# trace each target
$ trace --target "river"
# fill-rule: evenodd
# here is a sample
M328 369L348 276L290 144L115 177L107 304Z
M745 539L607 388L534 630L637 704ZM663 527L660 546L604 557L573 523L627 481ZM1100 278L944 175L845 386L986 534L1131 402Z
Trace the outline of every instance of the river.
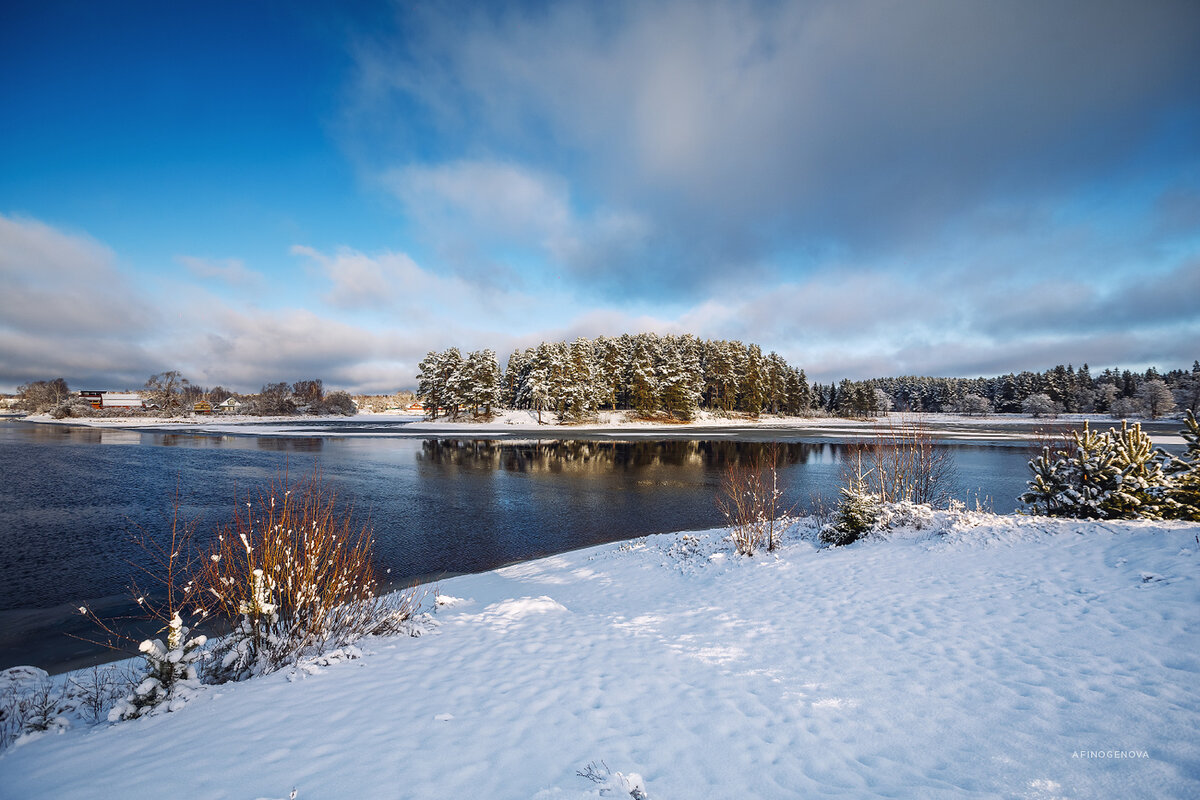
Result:
M395 582L482 570L571 549L653 533L714 527L724 523L715 503L725 464L759 456L770 444L703 430L659 440L611 434L589 438L480 438L382 435L365 425L355 436L337 436L318 424L308 433L272 436L108 429L3 421L0 432L0 669L23 662L60 670L98 659L97 646L62 636L64 632L87 637L94 633L76 609L85 603L107 616L128 609L127 587L146 557L132 540L139 531L158 541L169 528L169 515L176 492L183 517L198 520L199 544L204 546L239 501L283 472L300 477L318 469L358 519L374 528L377 560ZM951 450L956 467L951 493L969 504L980 503L999 512L1012 511L1027 479L1028 446L957 441L940 445ZM836 498L850 444L783 432L777 453L786 505L806 508L813 497Z

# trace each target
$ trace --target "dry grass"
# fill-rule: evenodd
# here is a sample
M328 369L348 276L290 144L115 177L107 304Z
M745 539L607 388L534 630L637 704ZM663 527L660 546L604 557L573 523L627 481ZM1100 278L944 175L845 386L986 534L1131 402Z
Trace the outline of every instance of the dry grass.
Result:
M379 597L377 576L372 562L372 537L369 527L355 527L350 511L339 507L335 493L317 475L289 484L286 474L277 479L254 500L237 509L232 521L221 529L216 543L196 579L198 597L206 615L217 615L234 625L233 639L249 639L250 655L264 672L351 642L366 635L396 632L412 615L417 604L413 591Z

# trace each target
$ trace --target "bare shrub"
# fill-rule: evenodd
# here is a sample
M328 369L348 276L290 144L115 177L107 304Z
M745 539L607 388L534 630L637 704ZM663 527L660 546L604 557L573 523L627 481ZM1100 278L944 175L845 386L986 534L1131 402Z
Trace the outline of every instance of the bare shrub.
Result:
M578 776L598 785L600 796L628 797L632 800L648 800L642 776L636 773L627 774L612 771L604 761L598 763L593 761L588 763L585 768L576 772Z
M233 632L217 644L215 669L217 679L241 679L346 645L365 635L398 632L415 611L417 601L412 591L380 597L377 593L377 578L371 561L372 540L369 528L355 528L349 512L338 507L335 494L318 475L290 484L284 474L234 515L232 522L221 529L218 539L196 581L200 589L197 599L206 613L218 615L233 624Z
M856 446L852 461L846 461L842 483L847 486L858 486L864 491L874 495L882 502L910 502L942 506L950 499L950 490L955 474L953 455L948 449L936 447L929 427L918 419L902 419L875 425L873 438Z
M779 453L777 444L772 443L765 456L761 453L748 463L734 462L727 467L723 477L721 494L716 503L732 529L737 553L752 556L759 547L765 546L770 552L776 548L783 527L780 521L780 503L782 492L779 487L777 466Z
M6 747L25 734L39 731L64 730L71 725L66 715L74 711L75 707L63 690L42 670L33 667L21 666L4 670L0 675L0 750Z
M88 669L78 671L67 678L66 695L76 706L80 714L90 722L97 723L106 719L109 710L117 700L132 692L138 682L128 670L112 665L94 665Z

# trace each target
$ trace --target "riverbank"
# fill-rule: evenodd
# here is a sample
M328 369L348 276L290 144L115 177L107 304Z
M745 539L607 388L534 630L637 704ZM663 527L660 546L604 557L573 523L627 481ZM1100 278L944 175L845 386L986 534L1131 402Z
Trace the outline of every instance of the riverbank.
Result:
M639 778L648 798L787 798L803 795L959 797L1184 797L1199 794L1200 632L1196 628L1200 526L1177 523L1077 521L938 511L913 517L906 528L841 549L817 548L808 522L794 524L778 553L737 558L721 530L645 537L444 581L423 636L365 640L362 655L203 690L178 712L141 720L34 735L0 756L0 783L9 797L89 798L99 785L112 796L141 797L178 791L195 798L378 797L596 798L601 788L575 774L590 763Z
M638 419L626 411L600 412L594 422L559 424L551 413L542 413L540 423L536 412L509 409L486 421L432 419L410 414L360 414L350 417L319 417L307 416L261 417L239 415L197 416L182 418L70 418L56 421L44 415L26 418L30 422L107 428L261 436L440 436L508 439L526 436L557 438L651 437L660 439L737 437L752 440L789 439L858 439L874 437L882 428L918 421L940 440L1000 443L1037 443L1046 432L1080 429L1086 420L1097 430L1120 425L1120 421L1103 414L1073 414L1040 419L1024 414L973 416L946 414L917 415L896 413L865 420L825 417L762 416L733 418L704 411L688 423ZM1148 434L1160 445L1181 445L1179 419L1141 420Z

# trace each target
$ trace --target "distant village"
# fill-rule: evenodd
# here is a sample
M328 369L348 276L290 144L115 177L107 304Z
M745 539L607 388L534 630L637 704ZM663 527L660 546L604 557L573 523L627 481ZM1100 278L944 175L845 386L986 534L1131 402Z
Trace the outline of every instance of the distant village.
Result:
M412 392L401 391L390 395L354 395L338 390L326 392L322 379L264 385L259 393L237 393L220 386L205 388L192 383L176 372L154 374L140 390L87 389L72 390L63 378L31 382L18 387L17 394L0 396L0 412L7 416L43 414L59 419L76 417L227 415L284 416L307 414L349 416L360 412L424 414L425 409Z

